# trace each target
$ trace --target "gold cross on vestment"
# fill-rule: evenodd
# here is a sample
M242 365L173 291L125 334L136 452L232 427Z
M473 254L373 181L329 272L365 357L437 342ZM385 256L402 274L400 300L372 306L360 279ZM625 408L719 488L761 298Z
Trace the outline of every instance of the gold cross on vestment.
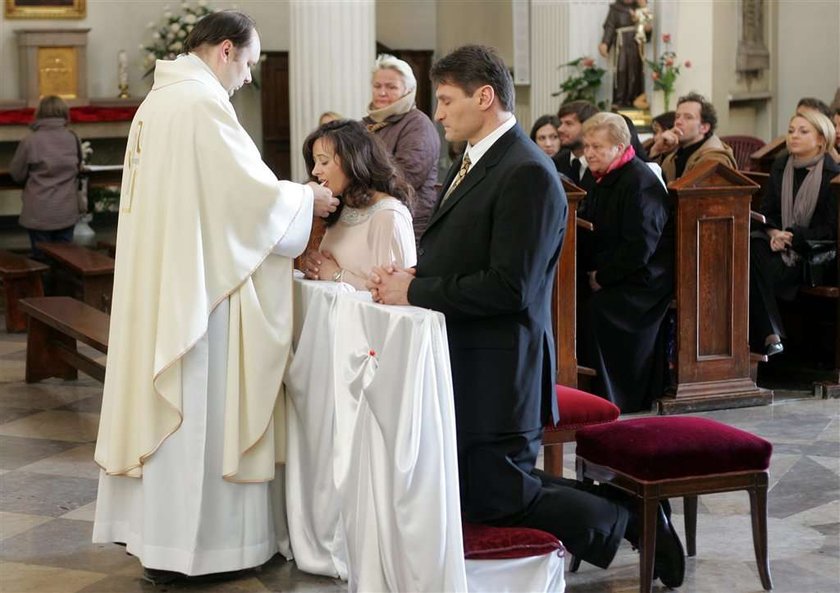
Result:
M136 175L140 164L140 155L142 151L141 141L141 137L143 125L143 121L139 120L135 137L134 147L131 151L129 161L129 173L131 178L129 194L126 199L121 200L121 210L125 212L130 212L135 190Z

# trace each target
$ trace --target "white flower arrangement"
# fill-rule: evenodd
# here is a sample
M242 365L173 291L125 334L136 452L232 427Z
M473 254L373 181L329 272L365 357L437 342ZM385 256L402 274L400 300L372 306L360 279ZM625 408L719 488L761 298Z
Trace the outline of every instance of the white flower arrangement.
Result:
M184 41L197 22L215 11L208 6L207 0L199 0L194 5L187 2L181 3L181 13L174 12L167 6L164 11L162 20L158 23L150 22L148 28L152 30L152 42L148 45L142 45L140 49L145 55L144 61L145 77L154 71L155 63L157 59L173 60L180 54L184 46Z

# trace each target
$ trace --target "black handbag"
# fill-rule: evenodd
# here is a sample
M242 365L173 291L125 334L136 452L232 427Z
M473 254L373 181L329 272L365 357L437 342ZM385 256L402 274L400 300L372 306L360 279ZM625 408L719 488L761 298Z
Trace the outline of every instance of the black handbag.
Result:
M815 240L807 242L810 248L808 252L802 255L803 267L803 282L808 286L815 287L837 282L836 271L837 244L835 240Z

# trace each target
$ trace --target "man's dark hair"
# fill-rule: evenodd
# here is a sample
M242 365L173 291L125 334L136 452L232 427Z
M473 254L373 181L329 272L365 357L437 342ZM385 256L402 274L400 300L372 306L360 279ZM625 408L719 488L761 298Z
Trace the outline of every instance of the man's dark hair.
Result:
M337 158L341 170L348 179L348 186L342 193L342 199L338 209L326 218L326 223L329 227L337 221L343 207L364 208L371 204L374 192L378 191L396 198L411 208L414 197L414 191L396 165L379 137L369 132L365 126L356 120L342 119L324 123L305 139L303 150L304 159L311 180L315 180L312 171L315 166L314 145L318 139L322 139L329 144Z
M191 52L204 45L215 46L229 39L236 48L246 47L251 43L256 25L255 21L249 16L241 12L233 10L226 10L212 13L200 19L184 41L184 53Z
M700 109L701 123L706 123L710 125L709 130L706 136L711 136L715 131L717 123L717 116L716 111L712 103L706 100L704 96L694 92L691 92L686 95L679 98L676 105L678 106L686 102L695 102L700 104Z
M584 123L588 119L599 112L599 109L593 104L587 101L578 100L567 102L560 106L557 115L558 118L562 118L570 115L575 115L580 123Z
M490 85L504 110L510 112L514 109L514 87L510 73L502 60L493 48L479 45L466 45L459 48L437 61L432 67L430 73L430 78L433 84L450 84L460 88L470 97L480 86Z
M832 116L832 111L826 103L817 98L811 97L804 97L799 100L796 107L797 111L801 107L809 108L820 112L830 119Z

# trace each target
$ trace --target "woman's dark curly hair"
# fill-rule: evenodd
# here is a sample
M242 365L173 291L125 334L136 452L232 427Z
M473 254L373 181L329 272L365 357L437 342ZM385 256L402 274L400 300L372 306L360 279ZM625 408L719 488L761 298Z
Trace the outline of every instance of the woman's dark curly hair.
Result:
M339 165L349 181L348 187L344 190L339 208L325 219L328 227L337 221L344 205L355 208L363 208L370 204L374 190L382 192L398 199L410 208L414 198L414 191L390 157L381 141L362 124L354 120L342 119L323 124L306 138L303 147L303 156L311 179L316 180L312 173L315 164L313 150L315 143L319 138L330 144L338 160Z

